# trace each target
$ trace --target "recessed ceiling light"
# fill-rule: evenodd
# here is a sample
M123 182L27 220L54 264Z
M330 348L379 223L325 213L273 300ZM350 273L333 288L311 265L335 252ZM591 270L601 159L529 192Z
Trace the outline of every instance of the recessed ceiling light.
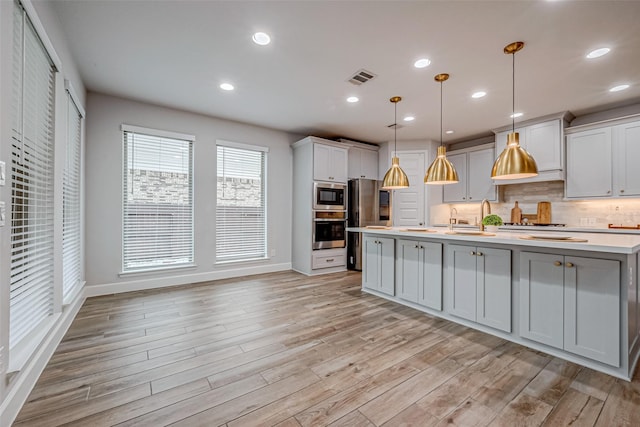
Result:
M405 118L404 116L404 121L410 122L411 121L415 120L415 117L413 116L406 116Z
M263 32L256 32L252 37L252 39L256 44L264 46L264 45L268 45L270 42L270 36L267 34Z
M610 48L599 48L589 52L586 56L586 58L591 59L597 58L605 55L610 52Z
M224 90L227 91L229 91L234 90L234 86L232 84L228 83L221 83L219 87Z
M485 96L486 96L487 93L483 91L479 91L472 94L472 98L481 98Z
M359 101L359 98L355 96L351 96L347 98L346 101L350 103L355 103Z
M429 59L423 58L418 60L414 63L414 66L417 68L424 68L430 65L431 61Z
M613 87L608 90L611 92L616 92L624 90L629 88L631 86L628 84L621 84L623 85L618 85Z
M452 130L448 130L444 133L448 134L452 134L455 132Z
M518 112L516 113L515 113L511 115L510 114L510 118L517 118L523 116L523 113L522 112Z

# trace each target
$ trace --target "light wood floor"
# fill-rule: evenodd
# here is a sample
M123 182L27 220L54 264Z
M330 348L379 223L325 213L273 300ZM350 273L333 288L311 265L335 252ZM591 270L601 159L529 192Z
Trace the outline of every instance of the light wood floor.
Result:
M24 406L15 425L24 426L218 426L366 426L379 425L538 426L603 426L640 425L640 380L629 383L360 292L360 273L347 272L312 278L287 272L181 287L92 298L85 303Z

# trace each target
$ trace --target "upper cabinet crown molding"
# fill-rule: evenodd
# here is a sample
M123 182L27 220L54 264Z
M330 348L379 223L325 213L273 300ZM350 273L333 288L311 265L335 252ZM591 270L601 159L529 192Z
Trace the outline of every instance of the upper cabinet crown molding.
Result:
M549 121L554 120L560 120L564 122L564 127L567 127L568 125L575 117L572 113L568 111L556 113L521 121L516 121L515 125L516 129ZM507 131L511 131L512 127L512 124L508 124L491 130L495 134Z
M565 134L567 135L579 132L595 129L601 129L601 128L636 122L640 121L640 114L635 114L594 122L565 128Z

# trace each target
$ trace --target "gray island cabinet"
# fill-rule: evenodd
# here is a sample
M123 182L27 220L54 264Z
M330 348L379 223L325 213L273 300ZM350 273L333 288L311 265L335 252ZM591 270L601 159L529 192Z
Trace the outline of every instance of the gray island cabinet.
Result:
M353 228L348 231L364 232L365 247L363 263L363 291L415 308L435 316L479 330L626 380L631 380L640 352L638 296L640 235L581 233L574 239L559 240L533 239L524 232L500 232L495 235L449 234L443 231L427 232L410 229L379 229Z

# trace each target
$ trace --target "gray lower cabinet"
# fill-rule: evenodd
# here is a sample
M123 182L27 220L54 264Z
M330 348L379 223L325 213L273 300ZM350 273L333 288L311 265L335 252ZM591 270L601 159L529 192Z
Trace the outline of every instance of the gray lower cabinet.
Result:
M442 310L442 244L438 243L415 240L398 239L397 244L396 280L398 291L398 297L437 310Z
M620 262L612 260L523 252L520 259L520 335L525 338L614 366L620 367Z
M507 332L511 332L511 251L507 249L499 249L458 245L447 245L447 276L446 283L449 296L448 310L451 314L497 329Z
M382 237L365 235L363 238L363 268L362 272L363 286L366 288L394 296L395 292L395 239Z

